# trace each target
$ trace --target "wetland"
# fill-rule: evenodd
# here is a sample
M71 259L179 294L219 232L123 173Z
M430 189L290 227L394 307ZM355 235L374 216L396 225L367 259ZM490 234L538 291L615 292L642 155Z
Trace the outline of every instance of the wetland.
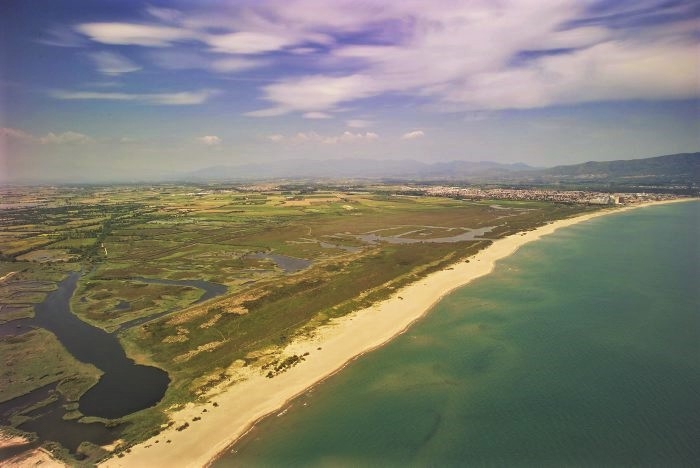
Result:
M83 458L92 463L114 450L116 454L157 433L163 425L171 424L168 411L192 402L207 402L210 389L236 381L240 368L259 369L280 359L277 350L295 337L311 333L316 326L383 299L394 290L471 255L497 238L592 209L584 206L522 201L496 210L491 202L474 202L436 197L395 196L395 188L387 186L304 190L280 186L253 187L156 185L138 186L7 188L2 197L7 200L0 219L0 355L6 368L0 387L1 425L37 438L39 444L58 444L53 453L68 461ZM114 441L114 447L94 449Z

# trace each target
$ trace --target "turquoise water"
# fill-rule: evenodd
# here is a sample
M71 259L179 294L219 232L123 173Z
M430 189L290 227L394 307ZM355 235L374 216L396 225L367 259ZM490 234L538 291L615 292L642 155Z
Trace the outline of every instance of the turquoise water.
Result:
M700 202L646 208L602 218L568 228L523 248L499 264L495 272L457 291L444 300L421 322L380 350L360 358L342 372L296 400L286 414L266 419L215 466L691 466L700 464L700 212Z

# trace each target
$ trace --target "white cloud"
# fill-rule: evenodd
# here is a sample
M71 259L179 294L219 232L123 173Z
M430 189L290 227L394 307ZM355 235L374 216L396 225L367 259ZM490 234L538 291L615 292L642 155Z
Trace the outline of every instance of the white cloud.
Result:
M274 142L279 142L284 140L285 138L283 135L279 134L273 134L268 136L267 135L267 139Z
M192 105L201 104L217 92L210 90L191 91L172 93L128 93L106 92L80 91L70 91L58 90L51 93L52 97L63 100L100 100L123 101L134 101L159 105Z
M329 119L333 117L329 114L324 112L319 112L316 111L312 112L308 112L303 114L303 117L307 119Z
M205 135L207 136L198 137L197 140L207 146L216 146L220 144L221 144L222 140L220 137L213 135Z
M289 52L296 55L304 55L311 54L319 51L317 50L319 49L312 47L296 47L288 49L288 53Z
M132 62L122 55L112 52L103 51L90 54L91 59L94 61L99 72L108 75L117 75L119 74L133 72L141 69L141 67Z
M576 0L554 0L546 3L533 0L475 1L467 4L446 0L436 0L429 5L419 1L388 2L357 8L354 1L339 0L330 5L318 0L301 0L275 5L274 16L278 22L303 31L375 32L381 24L385 40L362 45L334 45L320 63L332 69L352 69L344 75L325 73L281 78L278 82L262 88L264 97L273 108L290 112L328 112L347 102L390 93L408 94L463 110L522 108L615 99L658 99L700 96L698 70L700 66L697 36L679 20L671 26L664 22L635 26L633 35L624 28L607 26L605 20L575 23L586 15L587 3ZM658 7L653 1L633 6L637 13Z
M238 32L222 35L213 35L205 40L211 46L213 51L222 53L239 54L256 54L279 50L285 47L293 45L296 41L294 38L264 33L254 32Z
M256 117L277 116L298 111L305 116L326 114L352 102L381 95L401 95L418 98L431 109L486 110L535 107L616 99L660 99L696 97L700 94L697 26L687 4L663 5L657 0L604 4L609 14L590 13L591 1L572 0L516 0L459 2L455 0L363 2L359 8L356 0L271 0L250 3L202 4L185 12L165 8L147 7L152 23L101 22L80 24L74 29L97 43L154 47L173 54L154 59L161 67L169 69L197 68L218 73L232 73L274 64L280 59L306 66L306 74L285 75L287 68L281 67L278 80L261 88L262 97L268 104L245 115ZM182 42L192 46L188 58L168 48ZM667 14L664 20L643 21L651 10ZM130 67L101 67L117 74ZM363 38L354 44L349 38Z
M357 133L346 131L339 135L322 135L312 131L310 132L300 132L289 138L284 137L281 135L275 135L276 139L272 141L289 141L296 144L313 143L319 143L329 145L368 142L379 140L379 135L373 132Z
M0 139L3 143L8 142L37 143L44 145L82 144L94 142L92 138L84 134L72 131L68 131L59 133L50 132L43 136L37 137L27 132L18 129L8 128L0 128Z
M246 115L259 116L279 115L293 111L318 112L328 109L333 109L340 103L376 94L377 87L371 78L361 75L351 75L343 77L337 77L321 75L316 75L281 82L265 86L263 90L267 100L279 104L271 109L275 109L277 113L264 115L265 109Z
M0 140L7 142L13 141L20 142L28 142L33 140L34 138L32 135L24 131L18 129L3 127L5 128L0 128Z
M77 31L87 36L93 41L105 44L116 45L135 45L157 47L165 47L175 42L196 39L201 36L197 32L181 28L166 26L113 22L104 22L102 23L86 23L75 26Z
M50 132L44 136L39 138L39 142L46 145L53 144L82 144L89 143L93 141L91 138L86 135L76 132L70 131L65 132L61 133L55 134L57 133Z
M485 109L524 108L542 107L560 104L631 99L676 99L691 96L700 92L700 72L694 61L697 49L689 44L685 46L660 44L656 45L628 43L615 41L603 43L565 55L545 57L530 65L517 68L476 74L461 87L451 89L445 93L444 100L459 103L468 108Z
M425 135L424 131L420 130L415 130L403 134L400 139L409 140L416 139L424 137Z

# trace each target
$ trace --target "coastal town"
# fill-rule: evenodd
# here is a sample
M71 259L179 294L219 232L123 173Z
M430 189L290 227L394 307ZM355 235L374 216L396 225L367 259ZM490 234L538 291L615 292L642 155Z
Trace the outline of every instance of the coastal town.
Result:
M417 184L396 186L382 185L330 185L324 184L324 188L331 188L339 193L354 194L368 194L376 191L394 196L426 196L478 201L483 200L540 201L568 204L624 206L650 202L674 200L685 196L667 191L658 193L644 192L606 192L591 190L566 190L537 187L526 188L496 187L485 187L468 185L460 186L429 185ZM288 201L299 201L325 192L311 184L295 184L292 191L289 186L269 183L238 185L233 189L204 189L190 194L196 196L210 195L214 193L253 193L265 195L280 194L286 195Z
M613 193L579 190L556 190L536 188L528 189L501 188L458 187L438 186L416 187L408 188L403 192L414 191L418 194L431 196L455 198L471 200L505 200L528 201L543 201L572 204L605 205L631 205L655 201L662 201L680 198L676 195L665 193Z

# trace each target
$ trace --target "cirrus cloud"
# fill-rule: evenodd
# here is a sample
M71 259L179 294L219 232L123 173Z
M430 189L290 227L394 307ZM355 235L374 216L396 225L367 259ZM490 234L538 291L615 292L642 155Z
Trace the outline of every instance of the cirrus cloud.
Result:
M461 4L448 0L437 0L427 7L421 2L393 2L374 6L371 17L349 1L340 0L332 5L337 12L329 19L319 13L328 10L316 0L304 0L287 5L278 5L275 14L279 21L310 30L334 27L363 34L364 44L340 43L330 49L325 58L328 66L350 70L344 73L321 73L283 77L276 83L262 87L262 96L272 106L248 115L261 116L292 112L327 112L351 102L387 94L397 94L420 98L455 109L482 110L536 107L611 100L688 98L700 96L700 60L697 54L699 38L688 25L690 18L699 16L687 1L672 5L650 0L618 10L609 18L599 12L606 9L598 5L598 17L591 17L592 5L575 0L556 0L544 3L526 0ZM387 32L378 35L374 32L378 24ZM372 42L373 33L379 38Z
M96 44L149 47L168 52L186 42L191 57L184 61L165 56L154 59L168 69L195 68L217 73L236 73L272 64L277 66L272 83L258 87L263 104L244 114L253 117L273 117L296 112L304 116L325 115L351 103L381 96L398 96L419 101L424 108L473 111L539 107L613 100L653 100L693 98L700 96L697 21L700 11L691 1L640 0L636 2L598 2L574 0L518 0L459 2L452 0L382 2L358 4L355 0L267 0L253 3L183 6L184 10L147 7L148 22L91 22L78 24L73 29ZM127 73L134 65L112 63L99 67L105 73Z

